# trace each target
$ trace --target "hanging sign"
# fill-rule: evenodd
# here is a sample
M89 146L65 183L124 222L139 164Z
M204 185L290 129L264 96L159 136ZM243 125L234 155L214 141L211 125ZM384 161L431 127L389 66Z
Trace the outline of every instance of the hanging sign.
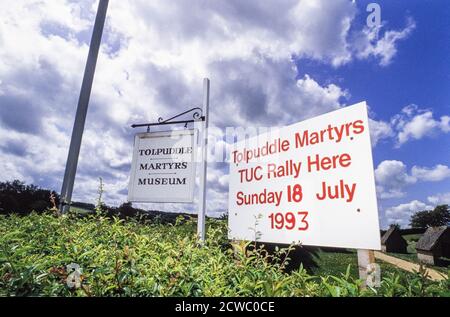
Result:
M380 249L380 236L372 154L366 104L363 102L267 133L236 143L231 153L229 184L229 239L282 243L288 244L297 242L308 245L363 249Z
M195 183L195 163L197 144L197 129L190 130L178 130L165 132L145 133L140 133L135 136L132 165L128 196L128 200L132 202L156 202L189 203L193 202Z

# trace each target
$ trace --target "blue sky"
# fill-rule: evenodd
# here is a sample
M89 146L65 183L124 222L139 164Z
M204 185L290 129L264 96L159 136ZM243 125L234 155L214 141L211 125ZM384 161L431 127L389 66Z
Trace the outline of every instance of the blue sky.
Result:
M450 57L450 5L444 1L378 1L382 6L382 20L386 27L403 28L408 17L413 19L416 25L411 35L405 40L397 44L397 54L388 66L380 67L375 59L356 60L340 67L334 66L306 58L296 58L300 78L305 74L312 74L319 83L337 82L351 92L347 102L352 104L363 100L367 101L378 120L388 121L406 106L414 104L423 109L431 110L436 118L450 114ZM385 140L382 146L375 147L373 151L375 167L385 160L397 160L409 167L416 165L423 166L450 165L450 138L448 134L437 134L408 142L397 148L392 140ZM418 182L407 187L404 196L380 201L381 206L398 205L406 201L421 200L425 201L436 193L447 192L450 187L450 178L437 182ZM356 17L355 25L365 24L366 16L362 14ZM361 1L358 6L361 11L370 1ZM386 224L386 219L381 223Z
M444 0L376 1L380 6L382 23L375 38L376 30L366 25L368 1L335 0L225 1L130 1L111 1L93 89L74 192L74 200L95 201L99 176L104 179L106 203L117 205L126 200L133 134L129 124L170 116L200 102L203 76L211 78L211 126L217 132L231 126L260 126L285 125L365 100L370 106L371 130L381 223L383 228L393 221L406 226L412 212L450 202L450 98L448 86L450 78L450 3ZM93 0L24 1L0 1L0 155L1 181L16 179L59 190L61 184L73 121L97 3ZM211 216L227 210L228 168L227 163L210 163L208 178L208 211ZM151 205L146 207L167 210L185 210L186 206ZM226 149L228 144L219 137L212 141Z

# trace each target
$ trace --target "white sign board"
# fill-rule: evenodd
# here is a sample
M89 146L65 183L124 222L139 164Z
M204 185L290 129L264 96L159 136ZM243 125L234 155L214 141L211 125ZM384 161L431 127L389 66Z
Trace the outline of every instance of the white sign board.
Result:
M380 250L380 235L371 145L366 104L364 102L285 127L236 143L231 152L229 184L229 239L281 243L300 243L307 245Z
M188 203L193 202L193 198L195 185L195 153L197 150L197 130L180 130L175 131L148 133L140 133L135 136L131 175L130 180L128 196L128 200L132 202L159 202Z

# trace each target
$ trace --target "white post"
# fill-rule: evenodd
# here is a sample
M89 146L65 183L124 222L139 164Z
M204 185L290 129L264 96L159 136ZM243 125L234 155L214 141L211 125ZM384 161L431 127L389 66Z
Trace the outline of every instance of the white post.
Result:
M206 183L207 171L208 137L209 111L210 83L209 78L205 78L203 87L204 91L203 104L203 115L205 118L201 135L201 140L200 140L202 155L201 153L200 176L199 199L198 224L197 232L200 243L203 243L205 239L205 226L206 204Z
M359 276L362 281L363 279L363 282L362 287L365 288L367 283L368 272L368 268L369 264L371 264L375 263L374 251L370 250L358 249L357 252L358 264Z
M109 0L100 0L99 3L91 40L88 57L87 61L77 108L72 134L66 167L62 186L61 195L60 212L65 213L69 211L69 205L71 201L73 189L77 168L78 160L89 103L93 82L101 42L107 11Z

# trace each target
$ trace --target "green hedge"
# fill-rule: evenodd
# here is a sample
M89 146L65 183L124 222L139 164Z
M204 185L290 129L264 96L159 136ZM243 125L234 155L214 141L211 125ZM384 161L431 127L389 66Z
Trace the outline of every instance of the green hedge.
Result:
M50 214L33 214L23 217L13 215L0 217L0 295L5 296L449 296L449 282L434 283L429 281L421 274L390 274L384 277L379 288L361 290L360 283L347 272L342 272L342 276L311 276L302 268L286 274L283 269L289 261L286 257L287 249L277 251L275 255L269 255L262 249L250 251L247 244L241 243L230 247L226 238L226 222L217 220L208 220L207 243L199 249L195 236L196 224L194 220L178 222L174 225L155 223L143 224L133 220L126 221L95 216L80 219L74 216L56 217ZM66 265L76 262L82 269L81 288L71 290L66 284L67 274Z

